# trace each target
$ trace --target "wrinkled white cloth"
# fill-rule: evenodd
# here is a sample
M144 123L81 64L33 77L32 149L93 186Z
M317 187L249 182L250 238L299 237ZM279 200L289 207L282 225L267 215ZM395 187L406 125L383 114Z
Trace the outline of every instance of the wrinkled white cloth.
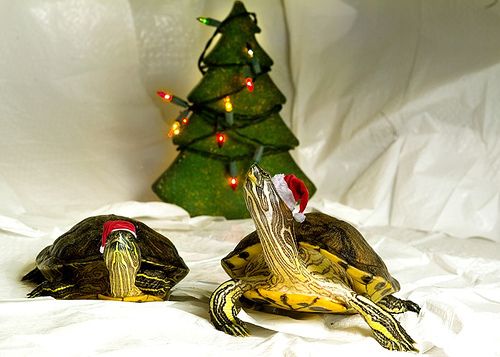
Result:
M26 295L34 286L20 282L21 277L33 267L35 254L78 221L69 219L59 220L58 225L38 236L16 234L0 230L0 269L3 273L0 279L0 355L130 355L137 353L165 353L171 351L209 355L228 355L235 352L252 355L301 355L331 353L373 354L377 356L393 355L378 346L365 322L359 315L349 316L312 314L294 318L245 309L238 316L249 324L252 336L248 338L233 338L215 330L208 319L208 298L217 285L228 279L220 264L220 259L233 249L242 237L254 229L251 219L230 221L215 217L190 218L178 207L163 203L124 202L92 211L101 214L124 214L140 219L170 238L191 270L187 277L177 285L170 301L139 304L103 301L57 301L50 298L26 299ZM465 356L469 355L496 356L500 350L496 327L500 322L500 244L482 239L460 239L442 234L390 227L360 228L367 240L384 260L389 270L399 281L402 289L397 296L415 301L423 307L420 315L405 313L396 317L417 342L419 350L430 356ZM350 218L344 211L343 218Z

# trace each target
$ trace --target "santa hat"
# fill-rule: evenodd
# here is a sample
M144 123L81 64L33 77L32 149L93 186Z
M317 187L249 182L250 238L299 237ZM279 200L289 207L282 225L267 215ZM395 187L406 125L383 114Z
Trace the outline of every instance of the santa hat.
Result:
M137 239L136 229L133 223L127 221L119 220L109 221L105 222L103 226L102 241L100 249L100 252L103 253L107 238L110 233L121 230L131 232Z
M307 188L303 181L291 174L290 175L278 174L272 177L272 181L278 193L283 200L292 212L296 221L302 223L305 219L304 211L308 201L309 195ZM298 209L296 207L296 203L300 201Z

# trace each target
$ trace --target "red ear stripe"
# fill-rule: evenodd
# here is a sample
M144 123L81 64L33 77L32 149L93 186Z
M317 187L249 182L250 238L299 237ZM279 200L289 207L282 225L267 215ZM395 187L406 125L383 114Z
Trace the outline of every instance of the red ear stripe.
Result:
M309 196L308 190L304 182L292 174L284 175L284 179L292 193L296 202L300 201L299 210L302 214L307 205Z

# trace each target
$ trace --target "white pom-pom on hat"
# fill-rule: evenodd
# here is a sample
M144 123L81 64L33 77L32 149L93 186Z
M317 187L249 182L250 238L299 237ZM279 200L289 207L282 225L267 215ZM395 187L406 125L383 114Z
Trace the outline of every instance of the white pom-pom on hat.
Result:
M290 175L278 174L272 177L272 181L279 195L289 208L291 210L296 221L302 223L305 219L304 211L307 205L309 194L307 188L302 180L298 179L295 175ZM296 203L300 201L300 205L296 209Z

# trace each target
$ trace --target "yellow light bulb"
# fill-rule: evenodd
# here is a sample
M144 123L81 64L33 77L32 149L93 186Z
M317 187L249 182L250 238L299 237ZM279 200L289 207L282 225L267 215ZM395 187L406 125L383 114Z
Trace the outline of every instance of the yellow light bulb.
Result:
M231 103L229 95L228 97L227 95L224 99L225 107L226 112L231 112L233 109L232 103Z
M176 135L180 134L180 123L177 121L175 121L172 125L168 133L168 137L172 137Z

